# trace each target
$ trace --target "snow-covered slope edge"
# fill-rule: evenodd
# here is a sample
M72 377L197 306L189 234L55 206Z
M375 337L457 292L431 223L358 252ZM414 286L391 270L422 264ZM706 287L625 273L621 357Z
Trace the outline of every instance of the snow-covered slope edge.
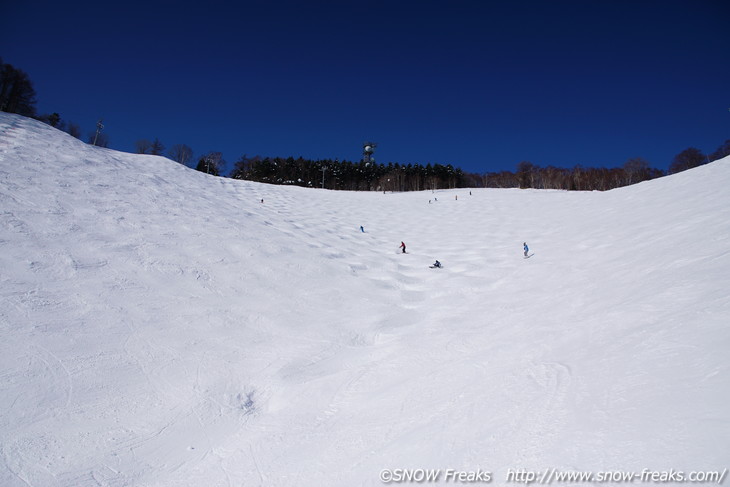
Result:
M382 468L414 467L493 471L496 485L504 484L508 468L585 470L720 469L730 466L729 359L730 277L730 158L666 178L605 193L570 193L554 191L483 190L396 194L353 193L270 186L206 176L161 158L126 154L88 146L43 124L0 113L0 485L378 485ZM522 259L521 243L526 240L536 255ZM409 255L396 253L401 239L408 243ZM438 257L445 269L427 268Z

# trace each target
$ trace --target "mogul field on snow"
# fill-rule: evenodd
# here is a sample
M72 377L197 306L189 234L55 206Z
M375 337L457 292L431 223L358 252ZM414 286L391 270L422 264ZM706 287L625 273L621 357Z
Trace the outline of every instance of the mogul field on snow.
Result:
M343 192L268 185L205 175L160 157L128 154L89 146L40 122L2 113L0 121L0 486L380 485L383 469L428 468L489 475L496 486L518 469L628 470L720 470L730 466L730 294L730 158L681 173L605 193L490 189L445 190L434 193ZM443 268L428 269L438 259Z

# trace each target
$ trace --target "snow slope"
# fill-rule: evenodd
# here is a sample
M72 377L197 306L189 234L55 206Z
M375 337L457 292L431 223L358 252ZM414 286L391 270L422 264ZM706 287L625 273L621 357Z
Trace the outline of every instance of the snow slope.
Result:
M379 472L386 468L431 468L491 471L494 485L504 485L509 469L618 470L721 470L730 466L730 158L662 179L604 193L516 190L461 190L396 194L342 192L266 185L207 176L160 157L128 154L92 147L37 121L0 113L0 486L331 486L380 485ZM522 241L527 241L535 256L522 258ZM410 253L398 254L401 239ZM444 269L427 267L438 258Z

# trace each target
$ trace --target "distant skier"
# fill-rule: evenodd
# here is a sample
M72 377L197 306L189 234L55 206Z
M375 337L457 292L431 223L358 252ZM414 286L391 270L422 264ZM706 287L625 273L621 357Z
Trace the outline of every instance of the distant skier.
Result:
M524 256L524 257L528 257L528 255L529 249L527 244L525 243L527 242L523 242Z
M404 242L401 242L401 244L399 248L403 249L402 250L402 253L406 253L406 246Z
M442 266L441 264L437 259L434 264L430 267L435 268L441 268Z
M362 226L360 226L360 229L363 234L364 232L364 227Z

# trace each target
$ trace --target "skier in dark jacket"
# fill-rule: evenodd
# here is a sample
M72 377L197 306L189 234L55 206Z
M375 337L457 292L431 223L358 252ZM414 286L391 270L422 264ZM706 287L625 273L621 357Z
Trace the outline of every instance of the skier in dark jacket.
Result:
M399 248L403 249L402 250L402 253L406 253L406 246L404 242L401 242L401 244Z

